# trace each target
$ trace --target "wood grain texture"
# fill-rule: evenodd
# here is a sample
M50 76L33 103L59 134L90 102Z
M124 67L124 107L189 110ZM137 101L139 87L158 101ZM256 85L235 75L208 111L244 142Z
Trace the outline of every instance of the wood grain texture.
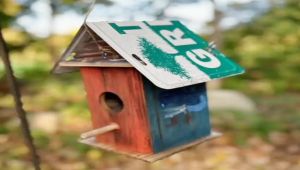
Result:
M93 128L98 128L106 125L112 122L116 122L120 127L120 129L106 134L97 136L96 139L97 141L111 146L123 151L143 153L152 153L150 130L148 120L142 76L140 74L135 68L100 68L84 67L79 70L81 70L82 75L87 93L87 98L92 115ZM124 106L120 113L110 113L99 100L100 95L105 92L111 92L118 95L123 102Z
M157 87L152 83L146 79L144 79L144 85L146 97L149 120L151 124L151 129L152 141L154 153L163 151L180 146L209 135L211 131L207 98L205 84L203 83L185 87L168 90L162 89Z
M112 61L108 61L88 62L90 63L84 62L68 61L61 61L59 64L59 66L64 67L133 67L130 63L126 62L119 62Z
M119 129L119 125L115 123L112 123L108 125L100 128L89 131L81 134L80 136L83 140L84 139L97 136L97 135L101 135L111 131Z
M121 154L123 154L127 156L139 159L147 162L151 162L151 163L165 158L169 156L184 150L195 146L202 143L219 137L223 135L222 134L214 131L212 131L212 133L208 136L198 139L190 143L173 148L166 151L161 152L157 153L143 154L132 152L124 152L119 150L115 148L100 142L101 143L97 142L95 138L81 139L78 141L81 143L89 145L95 147Z

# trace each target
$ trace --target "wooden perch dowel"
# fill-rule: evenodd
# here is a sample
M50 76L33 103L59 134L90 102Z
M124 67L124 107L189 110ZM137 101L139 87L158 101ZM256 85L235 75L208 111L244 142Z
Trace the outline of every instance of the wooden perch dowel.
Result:
M96 136L96 135L100 135L114 130L119 129L119 125L115 123L112 123L108 125L103 127L92 130L84 133L80 135L81 139L84 139Z

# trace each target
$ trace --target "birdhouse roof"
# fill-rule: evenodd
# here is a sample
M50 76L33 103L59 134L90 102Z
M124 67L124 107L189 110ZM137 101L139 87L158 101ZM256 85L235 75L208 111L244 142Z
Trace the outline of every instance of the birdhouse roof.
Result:
M200 83L215 79L218 79L243 73L244 69L223 54L212 45L196 34L191 31L178 21L135 21L133 22L88 22L83 25L71 44L56 64L53 70L54 73L60 73L67 72L79 67L133 67L135 68L157 86L164 89L171 89Z

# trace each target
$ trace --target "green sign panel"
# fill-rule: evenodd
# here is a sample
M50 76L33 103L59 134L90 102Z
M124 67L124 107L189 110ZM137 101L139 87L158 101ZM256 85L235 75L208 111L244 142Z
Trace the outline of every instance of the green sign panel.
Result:
M244 72L243 68L242 68L216 49L210 47L207 41L206 41L188 29L178 21L152 21L150 22L90 22L86 24L92 29L113 48L145 76L157 86L166 89L170 89L205 82L214 79L240 74Z

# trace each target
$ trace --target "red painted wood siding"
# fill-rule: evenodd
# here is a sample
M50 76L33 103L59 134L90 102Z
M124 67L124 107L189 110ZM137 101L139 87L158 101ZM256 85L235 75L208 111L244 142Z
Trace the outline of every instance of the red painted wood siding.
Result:
M120 130L97 136L97 141L112 145L119 149L131 152L148 153L152 153L150 129L149 125L144 91L142 77L138 71L133 68L80 68L87 93L87 98L90 110L92 113L92 122L95 129L106 125L112 122L119 124ZM118 95L123 102L124 106L122 111L116 114L110 114L99 101L99 97L104 92L112 92Z

